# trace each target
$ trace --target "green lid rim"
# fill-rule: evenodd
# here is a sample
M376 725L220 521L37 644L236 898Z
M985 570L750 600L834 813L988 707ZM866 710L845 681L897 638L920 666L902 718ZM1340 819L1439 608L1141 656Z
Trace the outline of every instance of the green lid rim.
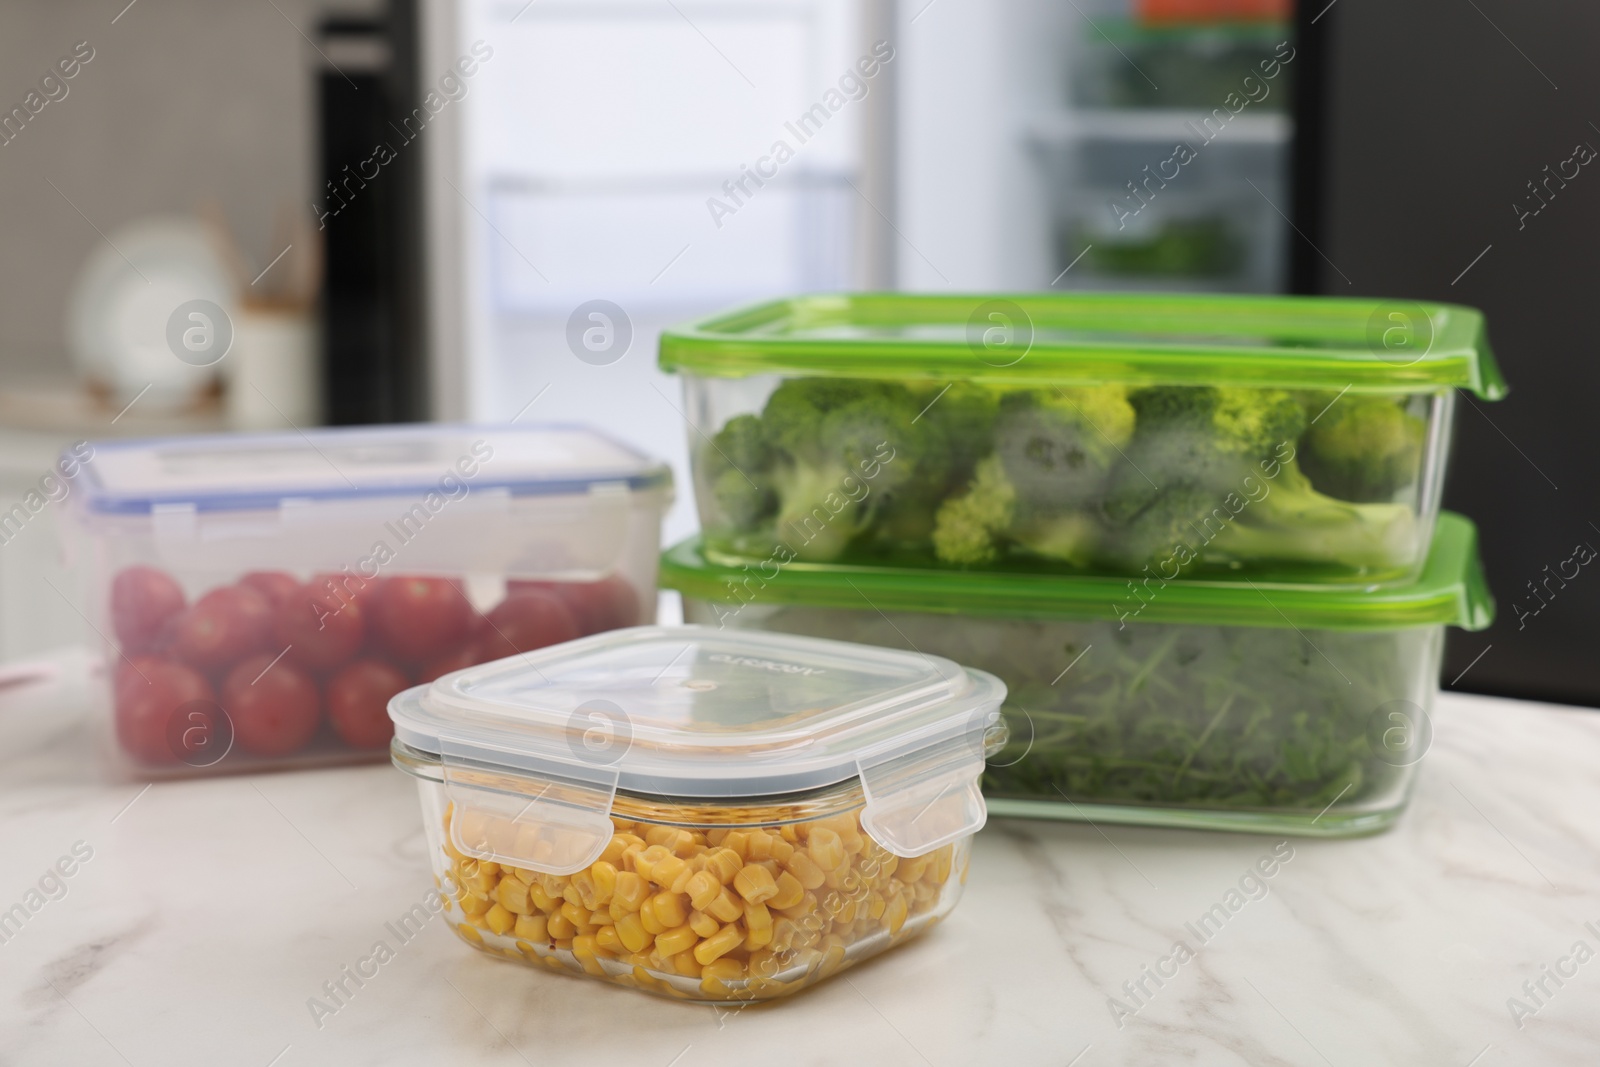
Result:
M660 586L718 605L731 614L746 604L791 605L963 615L1085 621L1089 620L1368 631L1384 631L1445 624L1476 632L1491 625L1495 608L1478 553L1476 527L1463 516L1442 512L1424 568L1414 580L1385 586L1303 585L1177 579L1166 583L1121 577L1038 575L974 571L770 561L737 568L706 561L697 535L662 553Z
M1052 293L962 294L855 293L806 295L747 305L661 332L659 367L711 377L738 377L774 373L870 378L988 381L1013 384L1192 383L1413 392L1462 387L1487 400L1499 400L1508 390L1489 346L1482 312L1461 305L1366 298L1154 293ZM1035 338L1024 355L1001 367L980 360L964 337L910 339L894 336L818 338L771 331L782 323L894 327L916 323L948 326L967 323L981 304L994 301L1015 303L1036 326L1056 325L1142 335L1125 341ZM1368 345L1369 322L1385 308L1426 313L1433 339L1423 355L1408 363L1381 358ZM1195 335L1273 336L1323 346L1316 348L1193 340ZM1189 340L1157 341L1147 337L1153 327Z

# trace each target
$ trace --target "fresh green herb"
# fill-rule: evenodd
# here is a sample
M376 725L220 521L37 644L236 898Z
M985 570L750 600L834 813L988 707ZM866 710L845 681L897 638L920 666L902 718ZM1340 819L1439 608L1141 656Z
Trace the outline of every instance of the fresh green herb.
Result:
M1397 699L1423 700L1417 664L1428 660L1434 628L1372 633L1184 625L966 618L924 614L784 607L762 621L763 628L913 649L991 671L1010 688L1005 710L1011 740L990 759L983 786L990 797L1122 805L1318 814L1337 798L1340 810L1390 807L1406 786L1408 771L1381 743L1389 722L1379 710Z

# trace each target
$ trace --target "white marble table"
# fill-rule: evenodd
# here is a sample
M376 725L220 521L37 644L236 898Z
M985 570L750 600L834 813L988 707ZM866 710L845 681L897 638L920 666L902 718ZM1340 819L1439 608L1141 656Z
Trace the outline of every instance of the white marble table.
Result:
M82 748L83 660L74 660L61 681L0 691L0 911L20 901L58 859L93 852L24 926L0 945L0 1064L267 1065L449 1064L668 1067L770 1064L988 1065L1231 1064L1345 1067L1600 1063L1600 960L1572 956L1576 942L1600 950L1600 714L1516 702L1444 696L1436 716L1436 740L1410 813L1386 836L1352 841L1290 841L1293 854L1206 944L1185 929L1238 885L1277 838L996 820L979 837L966 896L949 920L926 937L787 1002L728 1015L510 965L470 952L437 923L400 945L385 928L429 887L413 783L389 766L153 785L107 785ZM397 953L318 1028L306 1003L383 938ZM1173 975L1135 999L1123 988L1158 966ZM1539 1009L1517 1025L1506 1003L1514 996ZM1198 952L1181 965L1169 952L1180 937ZM1131 1011L1119 1029L1107 1002L1114 995ZM1537 1005L1522 986L1543 977L1547 992ZM1542 968L1575 972L1558 986Z

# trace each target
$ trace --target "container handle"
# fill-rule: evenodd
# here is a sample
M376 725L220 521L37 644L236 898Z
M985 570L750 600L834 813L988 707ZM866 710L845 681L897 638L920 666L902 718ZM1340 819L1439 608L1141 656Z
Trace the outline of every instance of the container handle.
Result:
M440 752L445 791L451 805L449 832L451 844L462 853L478 859L552 875L571 875L589 866L601 856L615 832L610 814L618 779L614 770L573 765L558 772L513 770L479 764L453 757L448 751Z
M857 763L866 803L861 816L861 824L874 840L901 858L916 858L979 831L986 824L987 808L979 787L985 759L986 737L999 713L996 706L988 717L975 717L961 734L906 755L875 763L863 759Z

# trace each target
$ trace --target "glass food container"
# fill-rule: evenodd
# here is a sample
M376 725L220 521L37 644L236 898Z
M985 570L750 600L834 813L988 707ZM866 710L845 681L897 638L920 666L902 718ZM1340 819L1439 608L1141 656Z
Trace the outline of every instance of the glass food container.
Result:
M1382 830L1402 812L1432 734L1429 718L1448 624L1475 631L1489 625L1494 608L1478 561L1475 528L1460 516L1443 512L1425 569L1410 583L1380 588L1118 580L797 563L780 568L734 567L710 562L693 540L664 554L662 585L682 592L686 620L727 628L825 635L953 657L995 673L1008 685L1009 745L989 760L983 787L994 814L1329 836Z
M66 545L82 573L89 620L106 649L101 745L127 777L171 776L382 759L392 734L386 701L403 688L468 665L654 618L661 518L673 495L669 468L583 427L408 426L96 443L83 471Z
M1325 298L1075 293L998 296L883 294L802 297L756 305L662 333L660 364L684 375L694 483L708 558L721 563L850 562L1173 578L1188 577L1372 583L1414 579L1426 553L1439 505L1456 388L1493 400L1505 392L1476 311L1458 306Z
M394 762L417 778L434 872L451 926L471 946L503 957L691 1001L730 1004L791 994L922 932L954 907L966 877L970 839L987 818L979 786L987 742L997 740L1005 686L992 676L940 658L806 637L640 626L453 673L393 698Z

